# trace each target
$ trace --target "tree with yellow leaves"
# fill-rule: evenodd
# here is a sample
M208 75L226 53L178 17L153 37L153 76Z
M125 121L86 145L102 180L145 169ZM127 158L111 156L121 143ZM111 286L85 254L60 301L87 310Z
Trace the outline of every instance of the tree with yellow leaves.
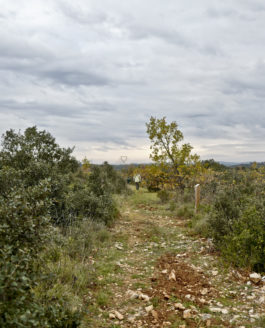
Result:
M202 167L197 154L192 154L191 152L193 148L189 143L179 144L184 139L183 134L178 128L178 124L174 121L170 123L166 123L166 117L159 119L151 116L149 123L146 124L147 128L147 132L151 143L150 147L151 151L150 158L159 165L162 171L165 172L171 185L176 186L183 190L187 184L189 179L201 171Z

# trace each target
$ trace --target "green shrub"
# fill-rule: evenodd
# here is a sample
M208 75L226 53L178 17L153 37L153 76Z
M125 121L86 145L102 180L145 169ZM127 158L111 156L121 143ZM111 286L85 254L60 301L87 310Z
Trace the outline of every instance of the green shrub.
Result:
M177 201L174 200L170 201L169 208L169 209L172 213L173 212L176 210L177 204L176 206L176 202Z
M16 133L12 130L7 131L2 137L2 148L0 154L0 168L6 166L11 167L17 170L27 170L32 164L36 164L35 169L39 166L48 165L50 169L55 169L59 172L64 173L72 172L76 170L78 166L78 163L75 158L71 156L73 149L69 148L65 149L56 144L55 140L47 131L38 131L36 127L30 127L25 130L24 134ZM33 176L31 183L36 184L39 180L43 178L43 168L37 172L40 172L40 179L37 178L38 176L32 172Z
M163 189L157 192L157 196L158 196L162 203L164 203L168 202L170 198L170 194L169 191Z
M3 187L0 191L0 195L7 195L12 188L22 186L27 187L34 186L44 179L49 179L50 187L49 200L50 198L49 210L53 223L61 226L65 226L71 224L75 221L86 217L109 224L118 216L118 210L112 198L112 193L120 193L127 190L126 183L118 173L106 162L101 166L92 166L90 175L85 174L78 170L79 165L75 158L71 156L73 149L69 148L65 149L60 147L49 133L45 131L38 131L36 127L32 127L25 130L24 134L16 133L12 130L6 132L2 139L2 148L0 152L0 182Z
M48 272L43 276L43 264L39 256L41 251L54 230L52 224L65 228L80 224L84 218L110 225L119 214L115 203L112 197L113 192L121 192L126 189L126 185L106 162L102 167L94 166L90 175L85 174L78 170L79 165L75 158L71 156L73 149L69 148L65 149L56 144L55 139L45 131L37 131L36 126L25 130L24 134L16 133L12 130L6 132L2 139L2 148L0 152L0 293L0 326L5 328L18 327L42 327L73 328L79 326L81 314L79 310L72 310L67 299L62 295L49 295L49 288L43 290L41 294L36 293L38 285L42 284L46 285L53 284ZM55 247L51 253L54 263L62 255ZM89 239L91 235L87 234L82 241L82 247L88 248L91 244ZM102 233L99 237L102 243L107 237Z
M13 187L22 186L26 187L35 186L41 181L45 179L49 179L50 185L50 192L49 197L52 201L49 207L54 223L60 223L63 219L63 212L65 205L65 195L67 192L67 186L70 182L72 172L74 172L78 169L79 165L76 159L71 156L73 149L69 148L65 149L60 147L49 133L45 131L38 131L36 127L26 128L24 134L16 133L12 130L7 131L2 137L2 148L0 152L0 168L2 180L5 186L0 193L3 195ZM5 175L5 169L8 169L9 175Z
M110 225L118 217L119 213L112 195L112 187L108 178L101 166L92 166L91 173L88 177L85 175L79 174L75 177L73 179L69 187L69 191L65 198L63 205L61 222L65 225L68 225L72 222L80 220L84 218L90 218L91 220L101 222Z
M119 194L124 193L128 193L129 189L128 190L127 185L125 180L121 175L121 174L114 169L108 162L104 162L102 166L101 167L102 173L103 171L105 175L106 174L108 182L109 182L110 188L111 193Z
M255 205L249 205L241 215L240 218L235 221L229 233L225 235L221 243L220 248L225 257L238 266L248 266L257 271L265 272L265 228L264 213L262 213L257 209Z
M209 219L209 223L211 231L211 235L217 247L229 261L238 266L247 266L258 271L265 271L265 225L264 216L265 218L264 183L264 179L258 179L263 176L258 171L252 170L245 172L241 171L237 172L232 171L232 179L228 177L228 182L217 191Z
M234 222L239 218L240 214L240 195L236 195L236 194L233 190L229 188L224 190L219 193L215 200L213 208L209 221L210 226L212 230L212 235L216 244L218 244L223 241L223 237L231 232Z
M185 188L183 196L183 202L186 203L193 201L194 197L194 191L190 189L186 188Z
M210 237L209 217L207 214L206 214L196 214L198 215L194 215L191 225L192 228L195 233L200 235L204 237Z
M194 214L194 208L190 206L192 205L186 204L178 208L177 212L177 216L185 218L192 218Z
M35 186L26 188L17 188L9 192L8 196L0 197L0 326L5 328L18 327L77 327L78 321L78 313L72 313L59 306L60 300L53 300L45 301L45 294L42 299L36 298L32 290L43 278L40 271L36 269L37 261L37 255L43 247L49 236L50 232L50 217L48 211L50 204L50 186L49 181L45 180ZM9 176L6 169L5 174Z

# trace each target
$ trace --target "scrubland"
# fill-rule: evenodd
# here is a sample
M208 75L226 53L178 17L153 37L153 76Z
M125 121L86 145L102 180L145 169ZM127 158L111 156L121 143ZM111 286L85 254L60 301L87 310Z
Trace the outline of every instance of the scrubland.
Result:
M81 166L72 155L72 149L61 148L50 134L32 127L26 130L24 134L9 131L3 136L0 154L0 265L0 327L100 327L104 328L133 327L264 327L265 283L264 275L265 267L265 203L264 198L265 172L263 167L226 169L214 166L205 168L200 172L201 200L198 212L194 212L194 174L190 179L182 180L181 189L164 180L166 171L161 173L159 168L141 167L143 179L139 192L135 190L135 186L125 184L125 178L134 171L117 172L107 163L100 165L90 165L86 159Z

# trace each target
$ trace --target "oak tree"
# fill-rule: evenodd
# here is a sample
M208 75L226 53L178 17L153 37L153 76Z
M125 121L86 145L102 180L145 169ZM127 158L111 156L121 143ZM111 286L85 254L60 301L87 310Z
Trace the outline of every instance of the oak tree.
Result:
M166 116L160 119L152 116L147 124L147 132L152 145L150 147L151 151L150 158L156 163L162 167L167 171L169 176L172 181L174 180L178 187L184 189L185 185L185 181L190 175L194 175L195 171L200 168L199 156L191 153L193 147L188 143L180 143L184 140L183 134L179 129L177 123L174 121L170 123L166 123Z

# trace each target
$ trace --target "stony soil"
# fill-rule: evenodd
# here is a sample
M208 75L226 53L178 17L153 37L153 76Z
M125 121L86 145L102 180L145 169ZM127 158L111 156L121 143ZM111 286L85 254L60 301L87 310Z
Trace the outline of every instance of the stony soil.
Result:
M265 327L265 282L254 283L249 280L249 271L239 271L225 263L215 251L210 240L191 235L187 220L176 216L170 211L159 205L159 201L141 190L136 200L124 200L121 218L112 230L115 241L110 249L105 251L102 261L114 261L118 269L116 273L106 273L114 278L109 280L100 288L111 293L110 301L102 306L98 314L92 320L91 327L183 327ZM117 256L110 258L108 254L113 254L113 250ZM141 205L141 194L144 200ZM98 279L103 280L100 275Z

